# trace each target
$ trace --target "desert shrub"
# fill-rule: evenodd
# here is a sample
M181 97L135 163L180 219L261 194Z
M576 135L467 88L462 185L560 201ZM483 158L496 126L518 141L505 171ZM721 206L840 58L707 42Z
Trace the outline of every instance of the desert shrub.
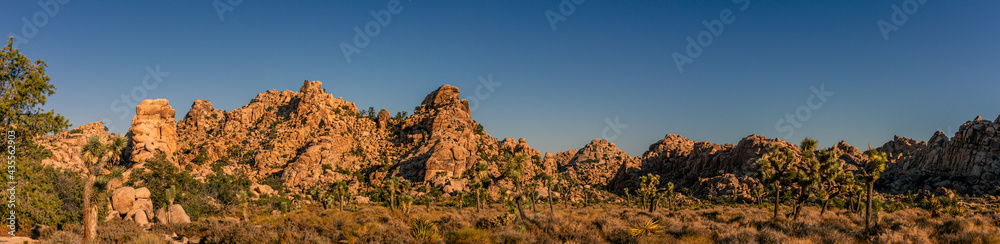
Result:
M535 243L535 237L529 234L522 231L516 230L510 228L506 228L496 232L492 235L496 243L512 244Z
M724 243L756 244L757 242L757 238L758 234L757 230L750 228L746 228L745 227L732 230L720 236L719 242Z
M43 243L50 244L79 244L83 242L82 236L72 232L68 231L55 231L51 236L46 239Z
M491 237L489 233L483 230L478 229L469 227L465 227L457 230L446 235L446 243L467 244L475 244L492 243Z
M491 217L484 217L477 220L476 225L477 228L486 229L491 229L495 228L504 227L512 223L516 219L515 215L508 213L503 214Z
M158 234L148 233L142 233L137 236L133 237L129 243L136 244L158 244L171 243L163 236Z
M764 228L759 230L757 238L757 241L762 244L771 244L788 243L790 239L786 235L776 230L769 228Z
M141 234L146 233L143 229L133 222L127 222L123 220L114 220L98 225L97 231L97 235L95 239L96 243L130 243L135 238Z
M636 237L625 227L625 223L621 219L607 215L602 215L593 220L593 225L597 227L606 240L612 243L633 243L636 241ZM659 233L659 230L655 231Z

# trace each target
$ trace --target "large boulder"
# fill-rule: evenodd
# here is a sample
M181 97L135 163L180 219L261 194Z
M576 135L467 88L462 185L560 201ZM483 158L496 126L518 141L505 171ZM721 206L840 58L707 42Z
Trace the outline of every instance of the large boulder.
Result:
M120 213L126 213L131 211L134 203L136 199L135 196L135 189L131 187L120 187L122 188L115 189L112 193L111 202L112 200L112 206L114 210Z
M180 223L191 223L191 219L186 213L182 206L179 204L174 204L169 207L169 213L162 208L161 208L156 211L156 218L159 223L169 223L173 224Z

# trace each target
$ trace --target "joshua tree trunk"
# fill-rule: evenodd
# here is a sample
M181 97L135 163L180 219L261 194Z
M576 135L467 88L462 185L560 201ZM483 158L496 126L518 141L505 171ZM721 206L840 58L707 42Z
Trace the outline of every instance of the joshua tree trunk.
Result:
M339 197L339 211L343 211L343 208L345 204L344 197L342 193Z
M460 214L461 212L463 207L464 201L464 196L465 192L464 191L459 193L459 199L458 208Z
M515 192L516 196L514 197L515 203L516 206L519 214L520 219L526 219L526 216L523 209L522 204L523 198L523 194L521 191L521 187L519 186L515 186Z
M780 203L780 196L779 198L780 192L777 180L773 184L774 190L775 188L774 197L774 201L775 207L774 205L773 219L778 219L778 215Z
M537 209L536 211L535 204L536 197L533 193L531 196L530 194L530 201L531 199L530 205L532 210L534 214L537 214Z
M92 222L91 219L97 216L93 216L90 199L92 188L96 178L92 175L88 175L87 178L86 183L84 186L83 200L84 220L84 236L85 242L89 243L95 238L96 234L96 221Z
M797 199L795 199L795 202L793 214L793 221L798 219L797 218L799 217L801 211L803 200L807 200L805 192L805 187L800 187Z
M866 230L870 230L871 206L872 201L871 198L873 185L870 181L867 185L867 191L866 195L867 195L865 210L865 228Z
M823 200L821 211L821 215L819 216L823 216L825 213L825 212L827 209L829 201L829 199L825 199L827 200Z
M649 203L649 213L651 213L655 212L657 206L659 201L659 197L655 196L654 196L650 198Z
M552 199L552 194L554 194L550 191L547 193L549 193L547 197L548 199L548 204L550 208L550 219L553 219L554 217L554 209Z
M390 208L394 210L395 208L396 210L396 204L395 189L391 188L390 189Z
M481 190L482 189L478 188L476 190L476 204L477 212L480 212L482 208L481 197Z

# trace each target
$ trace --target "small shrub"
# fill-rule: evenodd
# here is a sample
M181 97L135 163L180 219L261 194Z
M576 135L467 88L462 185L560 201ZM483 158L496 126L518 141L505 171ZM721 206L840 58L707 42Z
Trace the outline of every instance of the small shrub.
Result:
M492 243L492 239L489 234L485 231L476 228L466 227L467 228L462 228L448 234L446 239L447 239L446 243L467 244L473 244Z

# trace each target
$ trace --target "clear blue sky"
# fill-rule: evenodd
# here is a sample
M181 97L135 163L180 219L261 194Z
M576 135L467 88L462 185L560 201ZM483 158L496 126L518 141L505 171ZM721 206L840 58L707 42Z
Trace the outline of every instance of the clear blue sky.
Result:
M560 11L561 1L402 1L398 12L348 63L340 43L354 44L355 30L375 20L369 12L386 10L388 1L244 1L220 17L212 1L69 1L50 13L33 1L6 1L0 9L0 33L33 36L18 46L29 58L46 60L49 74L58 90L46 107L67 116L75 126L104 119L115 132L125 132L135 109L114 101L127 93L169 99L181 119L195 99L207 99L220 109L233 110L249 102L256 94L271 89L297 91L303 80L321 80L328 92L364 107L410 112L429 92L446 83L461 88L464 97L472 97L482 75L502 84L484 96L473 115L494 137L524 137L537 150L555 152L581 147L593 139L608 136L631 155L639 155L668 132L703 142L734 143L752 133L796 142L807 136L817 138L824 147L844 139L855 146L880 145L896 134L926 141L937 129L953 133L959 125L979 115L992 121L1000 112L1000 18L998 1L925 1L885 38L877 23L881 20L891 23L895 4L905 13L903 0L811 1L751 1L745 10L740 1L584 1L565 17ZM672 54L685 54L689 37L696 39L701 31L711 34L702 22L714 22L725 11L732 12L719 33L681 73ZM801 107L810 116L788 137L789 122L778 122ZM816 109L808 108L807 100L821 85L834 94ZM157 66L168 75L146 81L153 89L143 88L143 79ZM566 18L552 28L546 10ZM628 128L604 130L616 118ZM26 29L22 17L34 22Z

